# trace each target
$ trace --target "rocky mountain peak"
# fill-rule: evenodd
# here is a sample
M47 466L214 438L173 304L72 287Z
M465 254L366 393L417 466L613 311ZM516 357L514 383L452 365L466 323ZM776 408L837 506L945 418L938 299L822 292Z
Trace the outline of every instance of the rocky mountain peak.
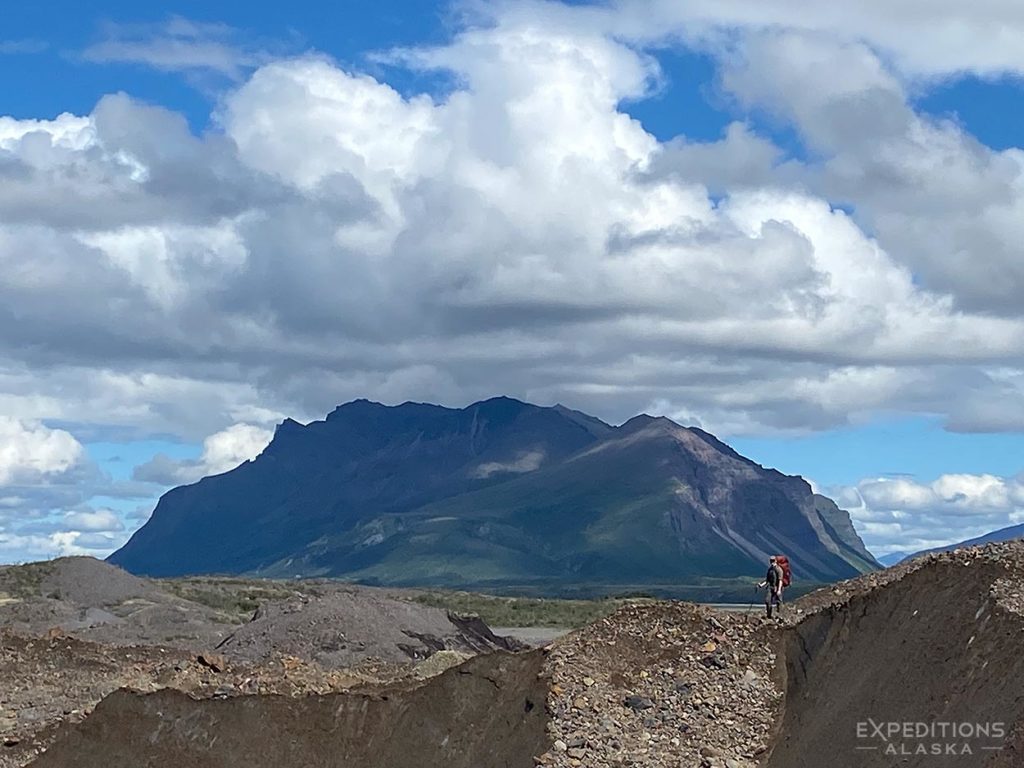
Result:
M839 579L876 567L844 511L816 502L806 481L761 468L706 432L644 413L615 428L589 415L560 406L542 407L500 396L458 410L419 402L390 406L361 399L339 406L324 421L283 423L264 454L230 472L166 494L148 523L110 560L135 572L159 576L212 572L275 575L334 575L374 583L496 587L509 582L555 592L575 585L614 590L616 585L662 585L758 574L766 552L790 552L801 579Z

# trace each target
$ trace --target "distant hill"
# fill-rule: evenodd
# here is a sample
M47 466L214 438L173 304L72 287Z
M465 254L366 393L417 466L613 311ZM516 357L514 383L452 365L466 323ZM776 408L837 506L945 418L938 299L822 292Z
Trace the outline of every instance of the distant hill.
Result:
M886 562L892 555L879 559L883 564L890 565L900 561L928 553L950 551L963 547L978 546L990 543L1007 541L1024 538L1024 523L996 530L974 538L936 548L928 549L913 553L900 553L899 559L891 562Z
M160 576L206 573L238 573L279 576L339 576L368 583L471 587L532 586L541 592L557 592L569 585L599 584L627 588L760 576L769 553L779 551L791 556L796 578L806 582L837 580L879 567L851 525L849 515L825 497L814 495L806 481L761 467L702 430L683 427L665 418L639 416L618 427L564 407L543 407L497 397L459 410L412 402L391 408L361 399L339 407L324 420L304 425L286 419L263 454L231 471L165 493L150 520L109 560L135 573Z
M898 552L894 552L877 558L878 562L884 566L888 567L903 561L907 558L913 556L913 553L902 551Z

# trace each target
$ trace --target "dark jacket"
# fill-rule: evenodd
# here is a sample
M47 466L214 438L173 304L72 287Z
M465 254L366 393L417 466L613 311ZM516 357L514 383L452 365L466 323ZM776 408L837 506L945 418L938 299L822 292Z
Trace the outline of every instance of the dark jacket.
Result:
M780 588L783 576L782 568L776 564L769 566L765 579L765 583L770 590L776 591Z

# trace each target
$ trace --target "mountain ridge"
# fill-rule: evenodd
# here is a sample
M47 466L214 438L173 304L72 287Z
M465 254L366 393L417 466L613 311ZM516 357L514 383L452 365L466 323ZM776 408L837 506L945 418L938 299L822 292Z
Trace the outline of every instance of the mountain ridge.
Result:
M1016 524L985 533L979 536L942 546L922 550L910 553L893 553L901 556L897 559L885 564L894 564L915 558L922 555L950 551L961 548L1015 540L1024 538L1024 524ZM892 555L885 557L879 561L885 563L887 559L892 559Z
M134 572L160 576L205 573L337 576L370 583L445 586L594 583L633 585L759 574L767 553L783 550L793 557L798 577L819 582L843 578L878 567L842 510L813 492L805 480L760 466L705 431L642 413L617 427L565 406L543 407L501 396L458 409L412 402L391 407L363 399L338 406L324 419L304 425L286 419L261 455L229 472L168 491L150 519L110 561Z

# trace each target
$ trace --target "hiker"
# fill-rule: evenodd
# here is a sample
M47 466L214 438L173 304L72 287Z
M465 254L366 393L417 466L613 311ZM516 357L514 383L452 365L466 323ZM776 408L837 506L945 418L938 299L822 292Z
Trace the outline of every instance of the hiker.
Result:
M766 615L768 619L772 618L773 612L773 607L777 605L781 611L782 602L783 580L783 568L778 564L776 556L772 555L769 560L769 566L764 581L758 584L758 588L766 588L765 595Z

